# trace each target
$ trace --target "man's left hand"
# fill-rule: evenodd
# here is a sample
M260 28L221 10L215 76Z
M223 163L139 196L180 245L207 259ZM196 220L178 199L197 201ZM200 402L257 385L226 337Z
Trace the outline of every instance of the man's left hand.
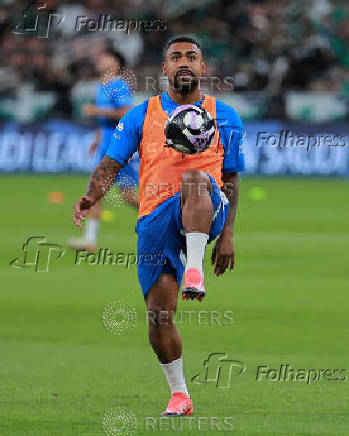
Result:
M213 249L212 254L211 260L213 265L215 265L214 272L216 276L220 276L225 272L228 267L231 271L234 267L234 251L233 236L229 234L222 233L217 240Z

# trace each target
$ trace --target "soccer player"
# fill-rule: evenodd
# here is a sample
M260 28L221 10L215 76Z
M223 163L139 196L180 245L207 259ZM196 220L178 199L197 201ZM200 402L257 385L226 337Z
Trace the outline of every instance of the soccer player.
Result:
M212 253L212 263L217 276L234 267L234 247L233 243L234 223L238 199L238 172L244 170L244 160L240 145L242 141L242 122L234 109L210 96L201 94L199 83L207 68L199 43L191 37L179 36L170 40L166 46L162 68L169 81L168 93L152 97L126 114L121 121L123 128L118 130L110 145L105 157L92 174L86 194L76 202L73 220L80 229L84 217L89 214L91 207L102 197L107 179L118 173L138 147L140 151L140 205L136 231L138 235L138 275L149 316L149 334L150 342L159 360L171 390L171 397L163 416L191 415L193 411L192 401L189 395L183 371L181 339L174 323L178 294L183 274L184 278L183 297L194 296L200 301L205 295L203 263L206 244L218 237ZM171 148L164 147L165 141L164 126L169 115L177 105L194 104L207 110L218 121L214 140L210 147L200 154L184 155Z
M94 141L91 145L89 151L91 154L97 152L97 162L99 163L103 158L107 150L115 129L120 120L131 107L132 103L131 91L129 85L118 76L125 67L125 61L123 56L119 52L109 49L105 49L100 55L98 59L97 66L101 79L102 83L98 86L96 96L96 105L86 104L82 107L83 114L90 117L96 117L99 125ZM138 185L139 160L138 152L132 157L130 157L129 162L120 172L115 180L121 192L121 195L125 203L137 209L139 205L138 196L134 188ZM97 237L102 206L101 201L97 201L91 209L90 213L90 217L86 224L85 232L85 236L81 238L72 238L67 242L73 249L86 249L89 251L95 251L97 247Z

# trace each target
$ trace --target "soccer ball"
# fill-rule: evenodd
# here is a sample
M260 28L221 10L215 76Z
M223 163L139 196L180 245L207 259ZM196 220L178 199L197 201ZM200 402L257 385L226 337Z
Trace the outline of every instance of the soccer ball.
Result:
M171 114L167 120L165 127L166 145L164 146L173 148L181 153L188 154L195 154L203 152L212 144L215 134L215 123L211 115L207 110L195 105L180 105Z

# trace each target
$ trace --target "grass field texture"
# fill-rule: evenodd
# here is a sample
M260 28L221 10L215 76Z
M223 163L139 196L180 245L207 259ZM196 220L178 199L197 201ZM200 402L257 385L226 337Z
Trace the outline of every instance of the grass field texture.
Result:
M320 381L273 381L264 377L256 381L257 367L262 365L279 370L282 364L305 370L345 369L344 375L349 378L349 315L348 275L349 219L348 180L339 179L241 178L240 203L236 227L236 270L219 278L214 277L210 263L211 245L207 250L205 263L207 296L203 302L179 302L179 311L195 311L194 315L184 316L178 327L183 339L183 356L188 384L194 404L194 417L164 422L158 418L167 404L169 393L163 373L148 342L143 299L137 280L136 265L74 265L75 254L67 248L63 257L50 263L48 272L36 272L31 268L13 268L9 266L11 260L22 255L22 246L30 236L46 236L47 242L65 246L68 237L78 234L71 221L73 202L84 190L86 176L2 176L0 185L3 208L1 216L0 371L0 436L103 435L102 421L107 411L122 409L130 417L135 417L136 435L177 435L233 434L239 436L349 436L349 381L329 380L322 373ZM106 203L107 213L100 232L100 246L116 253L136 253L135 223L136 213L124 206L116 207ZM191 382L192 377L203 371L204 362L210 354L220 352L247 365L241 376L233 369L230 388L217 388L215 382L198 384ZM100 321L105 307L113 301L122 301L136 308L137 324L127 335L110 334ZM218 312L231 311L233 322L209 322L205 316L199 321L197 310ZM48 202L48 196L51 191L63 191L64 199L59 203ZM113 434L124 436L130 434L122 422Z

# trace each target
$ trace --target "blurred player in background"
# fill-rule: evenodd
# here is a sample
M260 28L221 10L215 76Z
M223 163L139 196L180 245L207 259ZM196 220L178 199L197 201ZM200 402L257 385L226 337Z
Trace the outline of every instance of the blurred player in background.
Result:
M182 343L174 322L180 285L184 274L183 297L197 298L200 302L205 295L203 264L206 245L217 238L212 254L212 263L217 276L234 267L234 223L238 200L238 172L244 170L244 157L241 149L242 139L242 122L236 110L211 96L201 94L200 79L207 69L199 43L191 37L182 36L171 39L166 46L162 70L169 80L168 92L150 98L127 113L122 120L123 128L114 135L104 158L92 175L86 195L77 200L73 220L80 229L83 217L88 215L91 208L104 195L106 182L121 170L138 147L141 159L140 178L140 200L139 217L136 228L137 236L138 275L149 314L149 339L165 374L171 393L171 398L163 415L168 416L192 415L193 407L184 376L182 358ZM164 146L166 141L164 127L169 116L178 106L194 104L208 111L217 122L217 128L211 146L203 153L182 156L179 152Z
M107 150L116 127L119 123L119 121L132 106L132 98L130 86L122 77L122 72L125 67L125 59L120 53L111 49L105 49L99 57L97 66L101 79L101 83L97 89L95 105L89 104L83 105L82 110L84 115L90 117L96 117L99 127L94 141L91 145L89 151L92 154L97 152L97 164L102 160ZM138 152L129 158L128 164L122 169L115 179L115 181L121 192L121 196L125 203L137 209L139 205L138 195L135 189L138 184L139 162ZM90 216L86 223L85 233L84 237L78 238L71 238L68 242L71 248L76 249L86 249L89 251L96 251L97 247L97 238L100 220L102 205L100 200L91 209Z

